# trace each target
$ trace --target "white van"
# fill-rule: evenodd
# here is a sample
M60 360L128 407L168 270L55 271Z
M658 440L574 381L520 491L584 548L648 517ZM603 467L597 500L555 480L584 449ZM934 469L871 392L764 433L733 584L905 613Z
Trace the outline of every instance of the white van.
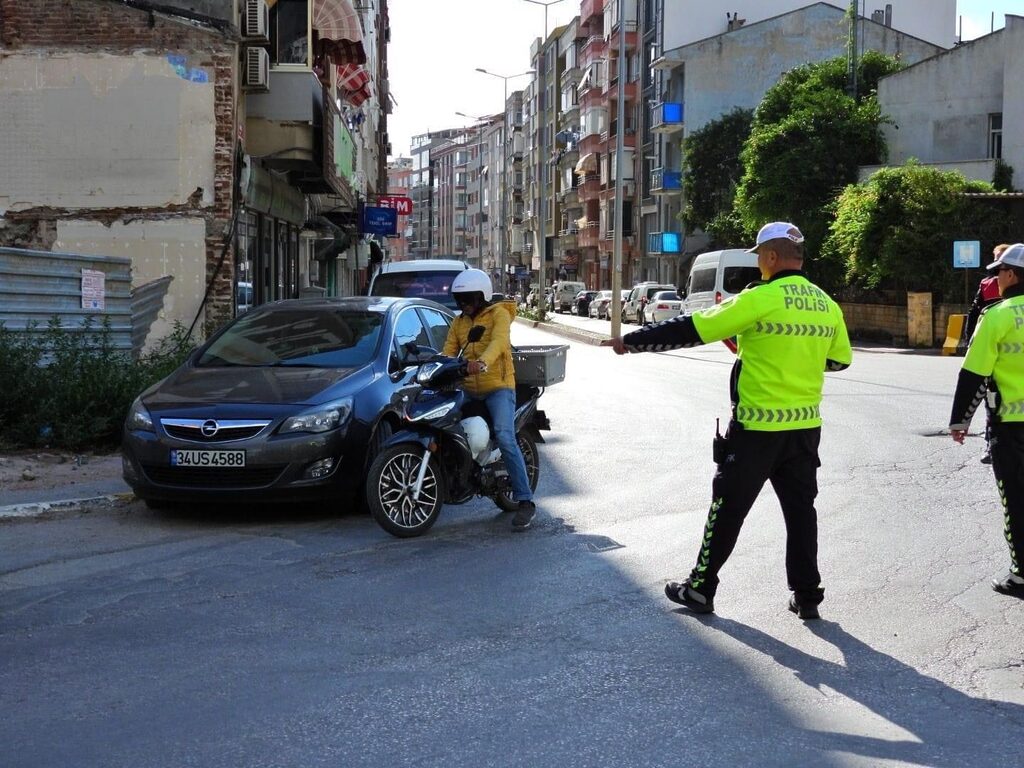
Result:
M453 280L461 272L471 267L463 261L454 259L422 259L384 263L372 278L367 294L371 296L416 297L433 300L456 312L457 308L449 290Z
M568 281L558 281L553 284L554 294L554 310L557 312L570 312L577 294L581 291L587 290L584 282Z
M750 283L761 279L761 273L757 265L757 253L748 253L742 249L729 249L709 252L698 255L695 259L688 278L683 299L683 314L689 315L698 310L711 307L739 293Z

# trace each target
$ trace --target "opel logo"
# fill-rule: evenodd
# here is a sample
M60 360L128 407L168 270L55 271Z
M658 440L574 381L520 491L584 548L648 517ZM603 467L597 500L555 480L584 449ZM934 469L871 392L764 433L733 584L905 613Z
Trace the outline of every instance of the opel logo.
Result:
M200 430L203 436L210 438L217 434L219 427L215 420L210 419L206 421L201 425Z

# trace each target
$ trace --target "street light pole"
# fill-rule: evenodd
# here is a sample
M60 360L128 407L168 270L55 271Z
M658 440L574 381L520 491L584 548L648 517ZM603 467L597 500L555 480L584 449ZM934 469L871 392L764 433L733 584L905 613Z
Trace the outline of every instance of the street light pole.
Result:
M508 80L516 77L520 77L535 72L531 70L513 75L505 76L491 72L484 68L477 67L475 71L501 79L503 83L503 125L502 144L504 148L502 162L503 175L507 177L508 173L507 168L509 129L507 104L508 94ZM499 252L499 270L502 276L503 290L508 280L506 272L507 268L507 247L509 235L507 229L507 192L509 184L506 177L501 185L501 198L500 219L501 241Z
M544 10L544 31L539 52L539 72L541 79L541 86L538 96L541 113L541 131L539 180L540 184L539 207L539 231L538 235L539 267L537 296L538 318L544 320L546 312L546 304L544 291L545 285L546 254L547 232L546 228L547 150L547 138L546 134L548 121L547 88L547 52L546 47L548 32L548 7L564 0L524 0L529 3L542 6Z

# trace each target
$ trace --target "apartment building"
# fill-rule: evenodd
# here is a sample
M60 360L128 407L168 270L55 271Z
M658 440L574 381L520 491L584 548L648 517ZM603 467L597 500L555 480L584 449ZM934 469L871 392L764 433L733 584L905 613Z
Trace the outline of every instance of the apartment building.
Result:
M691 257L708 246L702 233L683 233L678 217L683 206L682 169L682 141L686 135L736 107L753 108L786 70L803 63L847 55L850 29L847 11L852 3L842 1L810 3L800 0L744 0L730 3L728 13L697 0L642 0L644 75L644 113L641 120L642 150L639 234L644 247L643 272L645 277L675 283ZM956 0L894 0L887 2L859 0L857 26L858 48L877 50L896 55L908 63L920 62L954 45Z
M413 163L412 158L400 157L388 162L387 173L388 180L386 194L392 196L409 197L411 190L411 181L413 173ZM412 230L411 216L400 213L398 217L398 231L396 237L387 239L385 254L385 258L394 261L403 261L409 259L409 242Z
M459 133L459 129L447 129L413 136L410 150L412 162L412 169L410 177L410 195L413 205L413 210L409 222L410 228L408 257L415 259L430 258L434 251L434 194L435 190L434 175L434 168L431 161L431 152L452 141Z

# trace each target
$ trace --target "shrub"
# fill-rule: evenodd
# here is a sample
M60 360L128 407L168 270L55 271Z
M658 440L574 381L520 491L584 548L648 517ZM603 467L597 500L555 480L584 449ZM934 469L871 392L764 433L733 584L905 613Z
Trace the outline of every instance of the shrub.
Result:
M136 359L128 352L115 348L108 318L97 324L94 318L88 317L80 328L65 328L55 316L43 330L33 327L24 332L14 332L0 324L0 401L0 445L9 448L51 447L72 450L114 448L120 443L122 424L133 399L143 390L167 375L184 360L192 348L186 330L180 324L152 350Z

